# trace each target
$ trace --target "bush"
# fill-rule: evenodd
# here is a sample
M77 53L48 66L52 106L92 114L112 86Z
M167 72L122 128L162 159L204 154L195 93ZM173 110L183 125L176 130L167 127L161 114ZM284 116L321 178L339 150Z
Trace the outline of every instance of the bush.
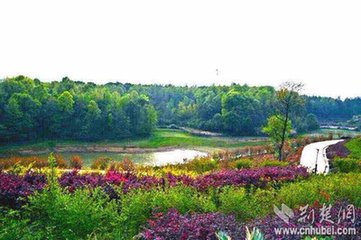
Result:
M158 213L154 214L152 219L148 221L147 227L140 235L144 240L163 239L219 239L216 235L217 232L221 231L225 233L233 239L236 239L243 235L243 228L242 224L238 223L232 215L226 215L218 213L196 214L191 214L181 215L174 209L170 209L166 214Z
M257 165L260 167L287 167L289 164L290 163L285 161L271 160L267 160L262 162L261 162Z
M186 170L191 171L193 171L199 173L204 173L213 170L217 168L217 162L213 159L209 157L199 157L201 158L197 158L191 161L184 166ZM180 168L182 169L183 168L180 164Z
M332 164L332 167L338 172L348 173L351 172L360 172L361 168L361 161L357 159L334 159L331 164Z
M270 212L272 208L272 203L274 200L275 192L272 190L257 190L252 194L247 194L247 192L244 188L230 187L229 186L221 189L219 193L219 199L220 203L219 210L224 213L229 214L233 214L239 219L244 220L248 220L252 219L256 217L264 216Z
M126 158L119 162L115 161L110 162L109 166L109 170L116 171L132 172L135 172L136 167L135 166L133 162L126 157Z
M308 180L289 184L287 184L280 189L274 202L281 204L283 203L292 208L307 204L311 205L315 202L328 202L332 203L336 200L346 200L358 207L361 207L361 174L355 173L349 173L347 174L341 173L324 176L321 175L315 176Z
M43 168L47 166L48 166L47 160L45 157L33 156L19 157L21 156L12 156L14 157L5 158L1 158L0 161L0 170L4 170L12 168L14 165L18 164L19 166L28 167L30 166L34 168Z
M109 165L112 160L111 158L107 157L99 157L91 163L91 169L102 170L106 170L109 166Z
M63 155L57 154L55 154L56 166L59 168L66 168L68 167L66 162L62 156Z
M251 168L252 164L252 160L248 159L238 159L240 160L236 160L235 163L235 167L238 169L247 168Z
M32 219L32 223L33 231L37 232L46 229L50 232L50 236L56 239L87 239L93 234L99 232L112 234L114 226L118 223L118 218L117 205L115 201L110 201L106 194L102 190L98 189L89 190L88 189L78 190L71 194L60 191L46 191L34 195L29 198L29 204L23 209L24 213L27 217Z
M70 167L76 169L81 169L83 165L83 161L81 160L80 156L76 155L72 155L70 158Z
M0 172L0 206L4 206L14 208L18 208L26 202L25 198L29 196L35 192L42 190L45 184L45 179L44 175L40 175L32 173L26 173L23 177L11 174Z

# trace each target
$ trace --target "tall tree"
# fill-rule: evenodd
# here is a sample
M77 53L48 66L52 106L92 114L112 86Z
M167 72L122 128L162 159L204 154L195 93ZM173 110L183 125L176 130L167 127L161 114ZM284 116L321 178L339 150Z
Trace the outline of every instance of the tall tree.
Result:
M288 129L290 122L291 115L293 114L295 109L297 105L303 104L303 100L300 95L300 91L302 90L304 85L302 83L298 83L287 81L281 85L279 89L276 94L277 99L275 108L276 110L276 117L282 122L281 133L280 144L278 144L278 150L277 148L278 156L278 160L283 160L283 148L287 139Z

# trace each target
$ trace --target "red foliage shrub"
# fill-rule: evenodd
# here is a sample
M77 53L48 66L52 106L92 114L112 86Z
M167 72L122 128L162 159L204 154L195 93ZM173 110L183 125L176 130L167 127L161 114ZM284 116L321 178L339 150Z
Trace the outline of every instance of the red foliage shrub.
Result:
M70 158L70 167L76 169L81 169L83 165L83 161L81 160L80 156L76 155L72 155Z

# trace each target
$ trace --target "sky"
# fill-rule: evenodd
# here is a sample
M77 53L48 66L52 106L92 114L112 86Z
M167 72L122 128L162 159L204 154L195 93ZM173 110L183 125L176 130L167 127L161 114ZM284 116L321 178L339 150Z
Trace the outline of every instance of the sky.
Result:
M166 0L97 1L87 0L23 0L0 0L0 78L15 76L20 74L46 81L59 80L65 75L74 80L91 81L97 83L116 82L175 84L175 85L246 84L254 86L269 85L277 87L280 83L290 80L305 83L304 94L338 97L350 97L361 96L361 1L335 0L272 1L184 0L180 1Z

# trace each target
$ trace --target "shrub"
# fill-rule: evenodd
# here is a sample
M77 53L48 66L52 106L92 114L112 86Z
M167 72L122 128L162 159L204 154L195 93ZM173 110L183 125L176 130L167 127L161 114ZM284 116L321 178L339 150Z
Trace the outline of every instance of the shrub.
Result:
M76 169L81 169L83 165L83 161L81 159L79 155L72 155L70 158L70 167Z
M290 164L289 163L285 161L271 160L267 160L262 162L261 162L257 165L260 167L286 167Z
M242 224L238 223L232 215L226 215L218 213L196 214L192 214L180 215L176 209L170 209L166 214L156 213L150 221L149 219L146 229L139 235L144 239L213 239L215 240L219 238L215 234L220 231L225 233L233 239L237 239L243 235L243 228Z
M45 157L33 156L19 157L21 156L11 156L13 157L5 158L1 158L0 161L0 169L4 170L12 168L14 165L18 164L19 166L28 167L31 165L31 167L36 168L42 168L47 166L47 160Z
M45 185L45 175L39 175L32 173L26 173L23 177L11 174L0 172L0 206L5 206L13 208L18 208L25 203L26 199L25 198L37 191L42 190Z
M134 164L129 158L125 157L122 161L118 162L114 161L110 162L109 167L110 170L117 171L134 172L136 168Z
M229 214L233 214L239 219L244 220L248 220L257 217L264 216L270 212L272 204L274 197L274 191L266 190L257 190L252 194L248 194L244 188L240 188L227 186L221 189L219 193L219 199L220 203L219 210L224 213Z
M54 155L56 162L56 166L59 168L67 168L67 164L63 157L61 156L63 155L57 154Z
M235 165L237 169L247 168L251 168L252 164L252 160L248 159L240 159L235 161Z
M199 158L193 159L193 160L182 166L183 165L179 165L177 166L181 168L179 169L184 169L184 168L189 171L193 171L198 173L202 173L207 172L213 170L217 168L217 163L213 158L207 157L201 157Z
M337 159L332 160L332 166L336 171L345 173L354 172L360 172L361 168L361 160L355 159L341 159L337 158Z
M361 174L354 173L343 174L339 173L325 176L320 175L312 177L306 181L302 181L285 185L280 189L274 202L283 203L293 208L300 206L302 204L312 204L316 201L323 202L332 202L336 200L346 200L354 204L359 207L361 207Z
M292 181L298 178L303 178L308 176L307 170L302 167L296 167L290 166L288 167L266 167L249 169L233 170L223 170L214 172L196 177L192 183L192 187L193 186L200 190L204 190L210 187L220 187L229 185L234 186L244 186L265 187L268 183L272 182L273 183L283 181Z
M109 163L113 160L111 158L107 157L99 157L91 163L91 169L94 169L105 170L109 167Z
M361 137L356 137L350 140L345 143L344 144L344 145L350 153L348 156L350 158L361 159Z
M86 189L78 190L71 194L60 191L55 191L51 192L45 191L29 197L29 204L24 208L24 213L27 217L32 219L32 231L36 232L45 229L51 232L49 235L56 239L87 239L93 234L98 232L107 233L112 233L114 228L118 223L118 207L115 201L110 201L107 195L101 190L96 188L90 191Z

